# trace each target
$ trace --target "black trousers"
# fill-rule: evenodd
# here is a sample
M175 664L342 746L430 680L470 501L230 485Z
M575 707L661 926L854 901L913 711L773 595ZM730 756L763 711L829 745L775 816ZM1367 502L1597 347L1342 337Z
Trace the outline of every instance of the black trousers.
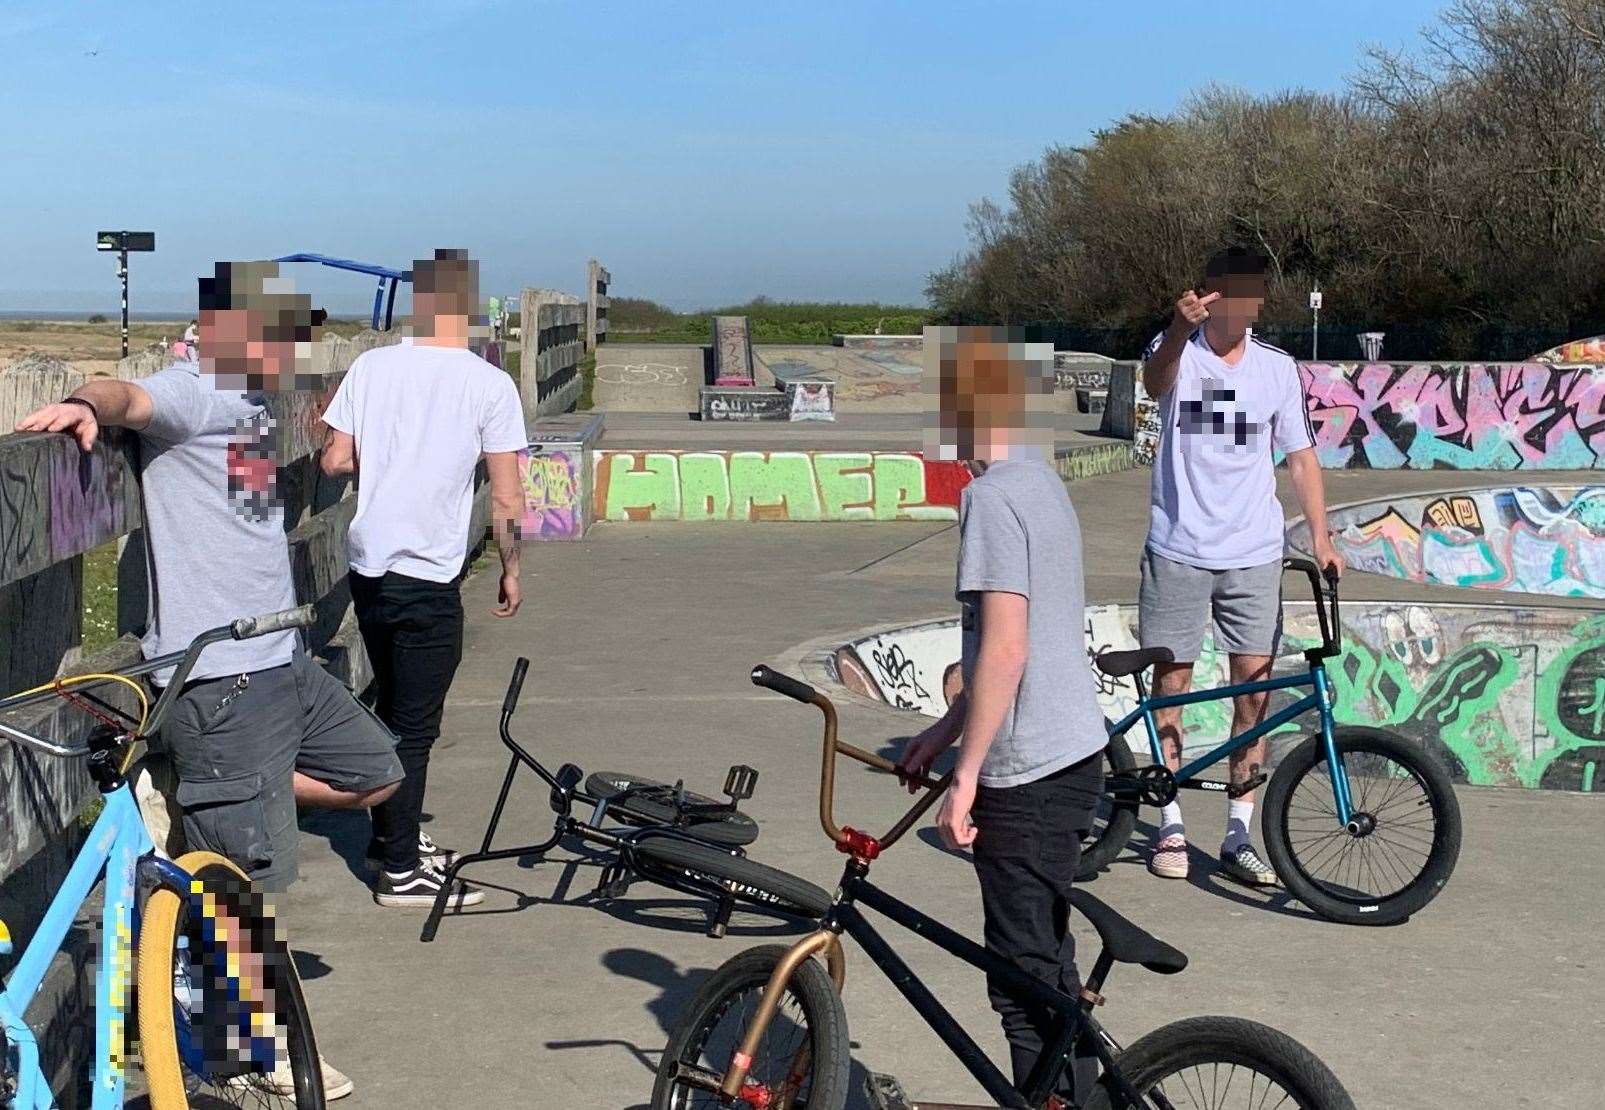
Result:
M397 875L415 868L418 862L417 844L431 749L439 734L445 701L462 656L464 617L459 581L436 583L390 572L378 579L353 573L348 577L358 624L373 669L376 694L375 713L397 737L397 751L405 776L396 792L373 810L374 834L382 843L382 866Z
M1068 896L1080 858L1082 835L1091 827L1103 780L1103 752L1030 783L1008 788L979 787L971 815L977 830L973 856L982 896L986 948L1074 998L1080 994L1080 979L1075 963L1075 939L1068 929ZM992 1008L999 1014L1010 1049L1014 1083L1023 1086L1053 1030L1052 1013L1013 999L989 976L988 989ZM1055 1092L1079 1106L1096 1080L1098 1060L1090 1051L1078 1050L1071 1070Z

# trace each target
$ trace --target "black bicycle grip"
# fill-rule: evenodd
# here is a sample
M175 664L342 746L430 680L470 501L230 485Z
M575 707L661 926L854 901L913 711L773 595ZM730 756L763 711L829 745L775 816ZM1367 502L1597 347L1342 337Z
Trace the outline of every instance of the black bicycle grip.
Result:
M769 689L803 703L812 704L818 696L815 690L807 684L773 670L766 665L760 664L752 669L751 680L756 685Z
M293 628L305 628L314 623L316 616L314 605L309 604L257 617L238 618L230 624L230 633L234 640L243 640Z
M529 659L519 656L516 660L509 686L504 699L502 710L503 715L508 716L513 714L520 696L521 690L529 665Z

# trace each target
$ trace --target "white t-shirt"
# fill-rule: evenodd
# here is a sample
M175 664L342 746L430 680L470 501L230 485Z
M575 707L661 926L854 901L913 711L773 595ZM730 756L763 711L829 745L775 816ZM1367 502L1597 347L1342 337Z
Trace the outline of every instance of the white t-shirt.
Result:
M1296 362L1285 352L1250 336L1240 361L1230 366L1212 351L1199 328L1184 346L1174 387L1159 399L1160 436L1152 474L1149 548L1167 559L1205 569L1230 569L1261 565L1282 558L1284 518L1276 493L1271 449L1287 454L1314 445ZM1162 341L1162 334L1149 346L1144 359L1151 357Z
M452 582L461 572L467 551L475 469L482 454L521 450L528 445L519 393L511 377L466 349L437 347L405 342L364 352L353 362L323 418L327 425L354 436L359 462L358 508L349 531L350 569L372 578L391 572L438 583Z

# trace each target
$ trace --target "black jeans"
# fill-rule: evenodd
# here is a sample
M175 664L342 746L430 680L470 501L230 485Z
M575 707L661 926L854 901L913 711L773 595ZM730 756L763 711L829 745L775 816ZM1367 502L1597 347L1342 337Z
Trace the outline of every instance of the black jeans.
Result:
M462 655L464 618L459 581L436 583L390 572L379 579L352 573L349 577L354 609L374 675L376 696L375 713L397 737L397 753L406 777L393 796L373 809L374 834L382 843L382 866L396 875L418 866L417 846L431 747L439 735L445 701Z
M972 852L982 895L986 947L1072 997L1079 996L1080 982L1074 959L1075 939L1068 929L1068 896L1080 858L1082 835L1090 828L1102 786L1103 752L1030 783L1010 788L979 787L971 815L978 832ZM1052 1031L1052 1013L1010 998L989 976L988 989L992 1007L999 1014L1010 1049L1015 1086L1023 1085ZM1096 1080L1097 1060L1092 1053L1078 1049L1073 1065L1074 1085L1067 1074L1056 1092L1078 1106Z

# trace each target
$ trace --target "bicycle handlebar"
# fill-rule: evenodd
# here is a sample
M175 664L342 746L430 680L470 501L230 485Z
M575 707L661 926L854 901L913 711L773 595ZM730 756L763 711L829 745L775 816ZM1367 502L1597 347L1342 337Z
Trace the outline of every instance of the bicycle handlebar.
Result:
M820 709L825 718L820 793L820 822L827 836L844 850L855 851L863 842L864 834L838 826L833 818L835 760L838 755L843 755L881 771L895 775L902 781L925 787L928 792L883 836L876 839L879 849L890 847L930 808L949 784L951 775L936 780L925 774L908 775L892 761L837 739L838 720L833 702L810 685L760 664L752 669L751 682Z
M235 619L229 627L231 637L236 640L243 640L293 628L304 628L314 624L316 617L315 606L309 604L261 616Z
M1341 629L1338 592L1339 576L1333 567L1318 567L1313 560L1300 557L1289 557L1282 560L1283 569L1303 573L1310 582L1323 642L1319 654L1325 658L1335 657L1341 650Z
M526 676L530 661L525 657L520 656L516 660L510 683L503 702L502 713L504 717L509 717L514 713L521 693L521 689Z

